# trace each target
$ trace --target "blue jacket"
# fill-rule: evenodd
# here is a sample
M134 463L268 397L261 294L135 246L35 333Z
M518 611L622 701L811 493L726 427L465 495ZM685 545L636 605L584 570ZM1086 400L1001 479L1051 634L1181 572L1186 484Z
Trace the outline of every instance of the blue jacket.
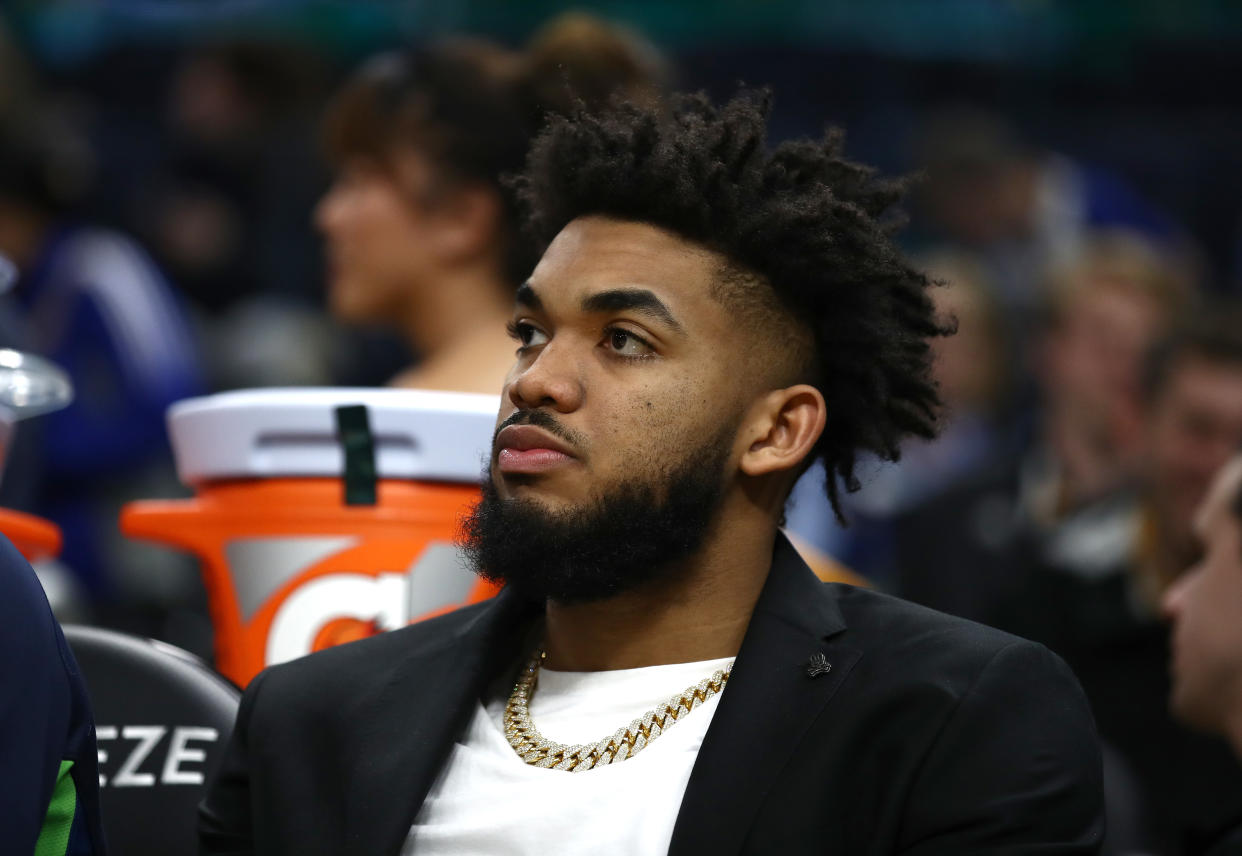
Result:
M44 856L96 856L105 852L100 818L97 752L94 723L85 684L34 571L8 539L0 535L0 852Z

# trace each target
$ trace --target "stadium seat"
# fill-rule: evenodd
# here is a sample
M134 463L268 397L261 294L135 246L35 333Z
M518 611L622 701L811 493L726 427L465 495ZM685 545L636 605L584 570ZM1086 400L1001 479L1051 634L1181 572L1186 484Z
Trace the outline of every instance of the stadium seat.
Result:
M64 626L65 636L79 664L89 690L95 718L99 752L102 818L110 852L122 856L187 856L197 853L196 824L197 807L230 735L240 696L238 689L188 652L153 640L90 627Z

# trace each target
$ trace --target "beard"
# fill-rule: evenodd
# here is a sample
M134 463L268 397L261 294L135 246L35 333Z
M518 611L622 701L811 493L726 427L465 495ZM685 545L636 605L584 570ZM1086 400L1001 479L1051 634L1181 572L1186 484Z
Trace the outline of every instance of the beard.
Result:
M482 497L463 523L462 545L476 573L493 582L504 584L533 600L572 604L603 600L656 581L674 579L678 567L702 545L725 494L724 467L729 455L732 432L723 432L716 442L704 445L686 459L648 479L627 481L581 507L551 511L532 500L501 499L491 477L484 478Z

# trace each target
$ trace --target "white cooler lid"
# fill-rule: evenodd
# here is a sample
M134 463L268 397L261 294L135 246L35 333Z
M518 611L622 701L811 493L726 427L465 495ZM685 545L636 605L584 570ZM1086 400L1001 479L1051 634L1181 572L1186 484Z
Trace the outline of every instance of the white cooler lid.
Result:
M167 419L179 477L188 485L220 478L341 476L345 458L337 436L336 407L365 404L374 443L377 475L381 478L432 480L472 483L479 481L490 448L499 405L499 396L437 391L369 388L267 388L229 392L184 400L169 407Z

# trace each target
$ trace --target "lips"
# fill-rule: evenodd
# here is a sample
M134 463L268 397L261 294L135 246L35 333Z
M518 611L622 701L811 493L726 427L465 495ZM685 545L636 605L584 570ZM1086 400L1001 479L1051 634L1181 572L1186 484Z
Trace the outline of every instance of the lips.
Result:
M544 430L531 426L508 426L498 434L496 441L498 466L503 474L532 474L545 472L574 462L576 458L566 444Z

